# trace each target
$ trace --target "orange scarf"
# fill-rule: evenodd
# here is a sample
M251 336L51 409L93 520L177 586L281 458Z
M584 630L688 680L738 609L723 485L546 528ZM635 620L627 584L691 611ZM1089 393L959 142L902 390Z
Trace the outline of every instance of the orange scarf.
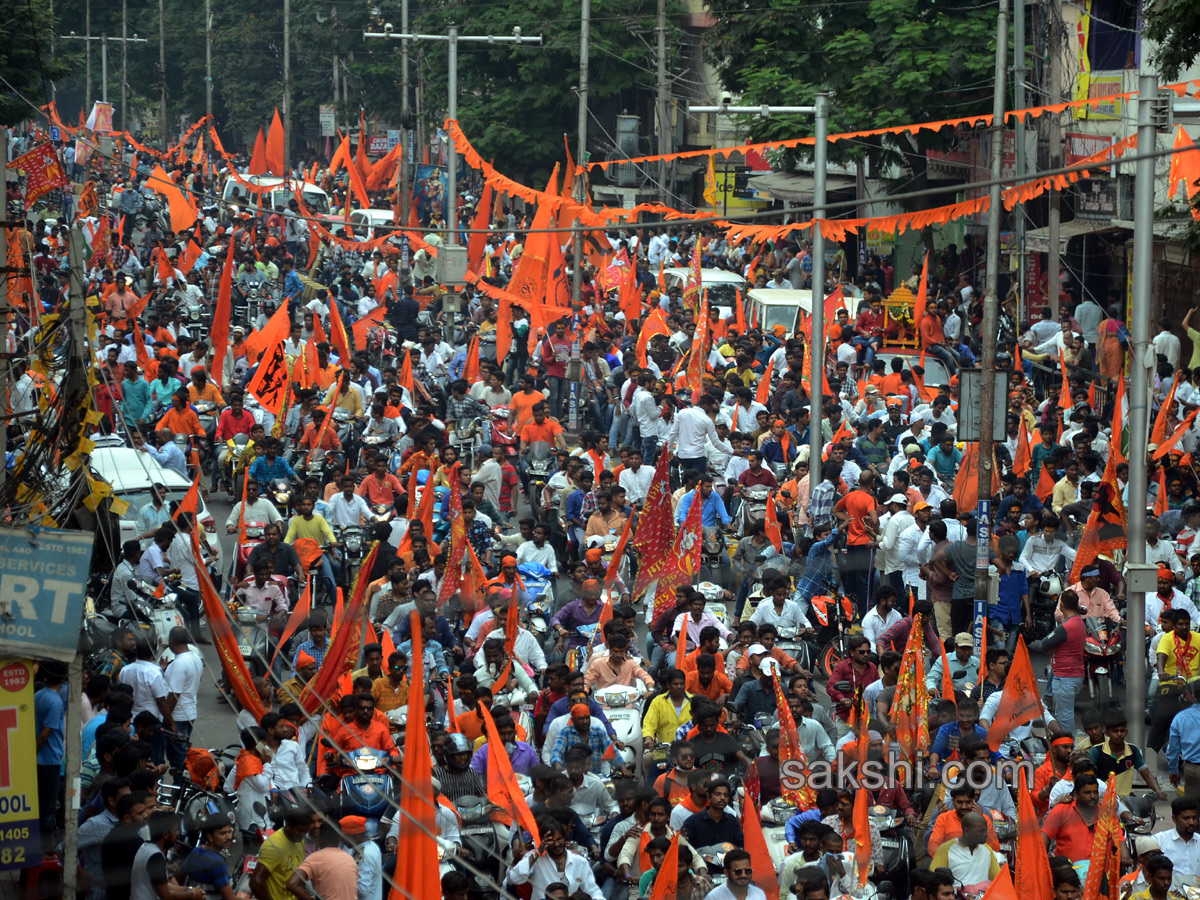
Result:
M235 777L234 787L236 792L244 778L264 773L263 760L249 750L243 749L236 760Z

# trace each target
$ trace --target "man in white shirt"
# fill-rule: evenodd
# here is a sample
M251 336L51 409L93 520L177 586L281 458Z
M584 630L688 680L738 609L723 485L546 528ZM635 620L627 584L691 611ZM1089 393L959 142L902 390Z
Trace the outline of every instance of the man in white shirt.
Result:
M714 419L718 404L713 397L707 395L700 398L699 405L678 412L668 435L668 444L673 446L681 467L703 473L707 467L707 446L709 442L730 455L734 452L732 446L720 438L716 431Z
M186 761L187 747L186 741L190 738L197 716L197 697L203 670L203 661L200 655L191 649L187 629L178 626L171 629L168 636L169 650L176 655L166 668L164 679L168 694L167 701L177 740L169 740L166 747L168 760L172 768L182 769Z
M542 524L533 525L532 534L532 539L519 545L516 552L516 557L518 565L528 562L535 562L542 565L557 576L557 557L553 548L548 542L548 534L547 527Z
M336 529L358 526L370 522L372 514L369 506L363 497L355 493L355 484L354 477L350 475L343 475L340 481L342 492L333 496L327 506L325 516L330 525Z
M1180 360L1181 344L1179 338L1171 332L1171 321L1165 317L1158 321L1159 332L1153 337L1152 342L1155 354L1163 357L1174 369L1178 369Z
M246 497L244 523L258 522L263 524L278 523L282 521L282 517L274 503L260 496L258 482L254 479L250 479L245 488ZM238 500L233 506L226 523L226 530L229 535L237 532L239 524L242 519L242 501Z
M628 455L628 462L619 477L619 483L626 491L627 500L631 505L640 507L646 498L650 485L653 480L655 472L654 467L643 464L642 450L632 447Z
M1170 859L1174 866L1174 875L1184 877L1200 875L1200 838L1196 837L1198 818L1196 800L1179 797L1172 802L1172 820L1175 828L1154 834L1162 853Z
M876 604L862 619L862 632L868 638L872 652L877 652L876 643L878 639L887 629L901 620L901 615L894 607L897 592L889 585L883 585L878 588Z
M149 712L169 728L174 727L165 679L162 670L154 660L154 650L146 640L138 640L136 649L137 659L122 668L117 679L120 683L130 686L133 691L132 718L142 712ZM152 758L157 765L166 762L166 738L160 727L151 741Z
M891 496L886 504L889 511L880 519L881 534L875 567L883 574L885 581L898 589L902 584L902 565L896 552L900 534L915 521L913 516L907 511L908 499L904 493L896 493Z
M645 372L638 378L638 386L631 399L630 410L637 424L641 436L643 460L651 466L657 460L659 443L659 424L661 420L661 414L658 403L651 389L656 380L653 374Z

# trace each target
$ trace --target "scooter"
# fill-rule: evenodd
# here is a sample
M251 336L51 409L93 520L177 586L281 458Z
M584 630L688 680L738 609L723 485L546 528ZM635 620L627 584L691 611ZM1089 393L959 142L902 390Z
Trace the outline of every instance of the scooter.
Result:
M763 835L774 867L778 871L787 853L787 841L785 828L786 822L800 810L779 796L763 805L760 811L760 817Z
M144 638L154 647L156 659L160 659L168 650L169 642L168 638L172 628L184 626L183 615L174 607L178 596L170 590L164 590L163 597L156 597L153 588L142 582L130 579L126 585L131 593L130 598L132 619L130 623L137 630L143 631Z
M626 746L617 753L621 763L613 763L625 767L633 772L635 777L641 777L643 739L642 732L643 703L646 692L645 685L639 682L634 686L614 685L595 691L594 698L604 711L615 732L615 737Z
M738 532L739 538L745 536L754 522L765 520L770 491L767 487L760 485L746 487L741 490L741 501L738 518Z
M345 755L347 764L353 771L341 777L337 794L333 801L338 818L348 815L356 815L365 817L368 838L373 839L382 835L380 820L397 808L399 800L395 779L389 768L389 759L381 750L363 747Z
M899 811L880 805L873 805L869 811L869 815L879 832L881 839L884 870L893 878L901 881L899 897L907 897L907 874L913 862L914 849L911 836L906 827L904 818Z

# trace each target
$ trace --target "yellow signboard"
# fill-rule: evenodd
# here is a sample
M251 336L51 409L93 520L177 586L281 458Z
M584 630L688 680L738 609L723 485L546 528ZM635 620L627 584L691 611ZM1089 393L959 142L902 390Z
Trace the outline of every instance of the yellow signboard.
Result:
M0 870L32 867L40 864L41 850L37 794L36 733L33 666L30 660L0 660Z

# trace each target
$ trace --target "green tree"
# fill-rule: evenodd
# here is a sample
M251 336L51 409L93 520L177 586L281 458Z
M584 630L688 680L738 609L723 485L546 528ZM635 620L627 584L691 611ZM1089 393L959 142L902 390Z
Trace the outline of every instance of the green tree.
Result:
M747 105L768 104L786 105L809 104L819 91L831 91L830 133L856 131L991 112L996 9L973 0L868 0L846 3L776 0L767 8L747 0L712 0L709 5L717 23L707 34L707 51L727 87L742 95ZM912 174L902 182L905 191L926 188L926 150L947 148L956 140L950 132L890 136L834 145L829 155L835 160L869 154L882 164L900 164ZM782 116L755 120L749 124L755 140L779 139L813 133L811 116Z
M51 45L58 23L51 10L50 0L26 0L22 2L5 3L0 10L0 33L5 37L0 43L0 75L4 80L0 85L0 124L13 125L29 118L34 111L31 107L43 105L49 100L51 82L66 77L79 65L79 54L60 46L51 54Z
M1143 37L1156 45L1151 54L1151 60L1165 79L1173 82L1200 54L1200 6L1191 0L1151 0L1144 7Z
M504 0L482 4L456 0L428 8L416 21L425 32L444 33L448 24L457 24L460 34L510 35L516 26L526 35L544 35L543 47L499 45L494 49L460 43L458 69L458 119L482 157L502 161L506 173L532 184L544 182L555 162L564 159L563 134L570 135L571 151L575 153L581 5L579 0ZM611 131L617 112L640 113L645 128L652 125L656 0L611 0L592 4L589 61L589 145L592 149L611 144L604 131ZM432 123L439 126L447 108L447 49L442 43L422 48L422 70L427 86L426 103ZM673 46L679 34L672 23L668 41Z

